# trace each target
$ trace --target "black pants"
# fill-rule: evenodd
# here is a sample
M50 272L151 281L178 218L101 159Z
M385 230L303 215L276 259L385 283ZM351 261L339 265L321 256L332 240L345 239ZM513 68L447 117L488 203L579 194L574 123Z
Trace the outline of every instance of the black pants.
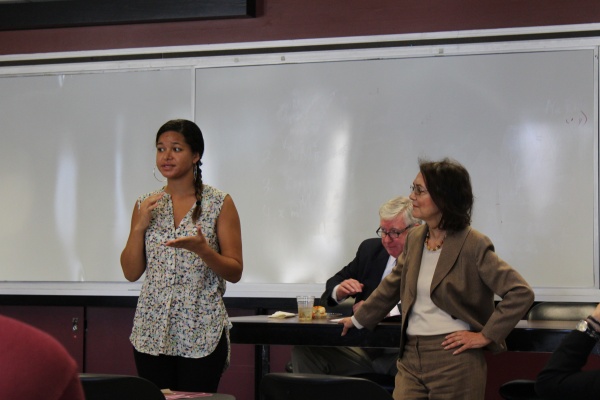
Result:
M216 393L223 370L227 359L228 351L226 332L224 327L219 343L214 352L203 358L188 358L177 356L160 355L156 356L141 353L134 348L134 356L138 375L152 382L161 389L169 389L177 391L183 391Z

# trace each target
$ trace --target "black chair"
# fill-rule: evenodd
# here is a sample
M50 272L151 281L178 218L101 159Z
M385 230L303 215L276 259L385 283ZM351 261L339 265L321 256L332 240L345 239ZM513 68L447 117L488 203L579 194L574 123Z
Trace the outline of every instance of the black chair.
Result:
M372 381L380 386L389 393L392 394L395 387L395 377L391 375L378 373L366 373L353 376L353 377L365 379ZM289 373L293 373L293 368L292 363L290 360L285 367L285 371Z
M377 384L369 380L360 378L330 375L282 373L269 373L262 378L260 390L266 400L323 400L340 399L351 400L355 399L359 400L392 400L391 396L387 391Z
M165 397L159 388L151 382L147 380L137 376L102 374L91 374L83 373L79 375L85 395L86 400L165 400Z
M391 375L378 373L367 373L363 374L360 374L352 377L366 379L372 381L380 386L389 393L392 394L395 387L395 377Z
M534 380L527 380L524 379L520 380L513 380L505 383L499 388L499 393L503 399L508 400L537 400L542 399L536 393L534 388L535 382Z
M549 302L540 302L529 310L527 317L528 321L533 321L548 320L546 321L556 320L577 321L585 318L592 313L598 303L579 303ZM499 392L503 399L508 400L537 400L541 399L535 392L534 385L536 381L528 379L511 380L505 383L500 387Z

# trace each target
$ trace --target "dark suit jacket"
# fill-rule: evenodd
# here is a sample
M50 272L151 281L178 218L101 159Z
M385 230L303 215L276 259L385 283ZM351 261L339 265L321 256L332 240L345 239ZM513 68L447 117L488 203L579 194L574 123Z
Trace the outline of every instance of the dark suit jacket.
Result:
M574 330L565 337L537 378L535 390L543 399L598 399L600 395L600 370L581 371L582 367L586 364L589 355L597 342L585 333Z
M366 300L380 283L389 257L387 250L383 247L381 239L377 238L363 240L358 249L355 258L346 266L327 281L325 290L321 297L321 305L334 306L338 304L331 298L333 288L345 280L352 278L364 284L363 291L355 296L355 302Z
M493 341L486 347L494 352L506 351L505 339L520 319L522 319L534 300L533 291L519 273L496 255L492 242L487 237L470 227L461 231L448 232L431 282L430 295L434 304L452 316L469 324L474 332L480 332ZM417 282L426 234L428 229L427 225L422 225L411 230L408 234L404 250L392 272L386 277L355 315L356 320L366 328L373 329L385 316L390 309L401 300L402 322L402 330L399 355L403 354L409 315L416 300ZM503 299L495 307L494 294Z

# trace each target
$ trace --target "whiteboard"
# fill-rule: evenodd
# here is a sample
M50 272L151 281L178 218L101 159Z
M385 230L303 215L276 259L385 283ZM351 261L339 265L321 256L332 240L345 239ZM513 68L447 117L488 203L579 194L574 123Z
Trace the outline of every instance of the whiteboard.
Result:
M46 76L0 77L0 120L2 124L2 145L0 149L0 180L4 187L0 200L0 253L2 257L0 275L1 281L64 281L71 282L124 281L118 258L128 236L132 210L137 196L153 189L159 184L152 176L155 150L154 135L164 120L178 116L192 118L190 70L117 72L101 74L65 74Z
M566 51L392 59L201 69L196 72L196 118L211 135L205 163L215 170L210 179L234 195L241 213L246 263L250 269L243 279L248 282L323 282L351 260L361 239L373 236L379 222L377 211L381 204L395 195L408 195L408 189L418 171L418 158L436 160L447 156L462 162L470 172L476 198L472 225L492 239L500 256L514 266L534 286L540 288L594 288L596 117L593 50Z
M228 296L287 296L309 292L320 295L324 281L349 262L363 239L376 236L379 206L391 197L406 194L418 170L418 159L456 158L470 171L476 199L472 226L492 238L498 254L522 273L539 294L597 293L597 62L594 48L566 50L506 52L483 54L314 61L316 57L307 57L305 62L235 66L217 64L155 70L80 72L46 75L0 77L0 119L3 123L0 153L1 181L6 189L0 197L0 255L0 281L23 289L42 283L102 284L100 293L107 288L140 288L124 282L118 259L128 234L131 213L136 197L163 185L152 177L155 131L170 118L195 118L204 133L206 144L203 172L205 182L230 193L239 211L242 224L244 271L241 283L228 286Z

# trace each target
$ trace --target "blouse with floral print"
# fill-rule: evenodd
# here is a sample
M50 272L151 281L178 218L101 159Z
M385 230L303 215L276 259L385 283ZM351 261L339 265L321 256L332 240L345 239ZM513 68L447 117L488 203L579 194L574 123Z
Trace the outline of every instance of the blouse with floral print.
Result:
M228 331L231 327L222 297L226 289L226 281L210 269L199 256L191 251L165 246L164 242L178 237L196 235L198 230L192 220L193 206L184 217L178 228L175 228L172 199L166 192L152 212L151 222L145 233L145 242L147 267L134 319L134 325L130 339L134 347L140 352L155 355L162 354L195 358L207 356L214 351L221 337L224 328ZM216 230L216 223L226 196L224 192L204 184L202 195L202 212L197 222L210 246L216 251L220 251ZM164 192L163 189L141 196L138 200L138 204L151 195Z

